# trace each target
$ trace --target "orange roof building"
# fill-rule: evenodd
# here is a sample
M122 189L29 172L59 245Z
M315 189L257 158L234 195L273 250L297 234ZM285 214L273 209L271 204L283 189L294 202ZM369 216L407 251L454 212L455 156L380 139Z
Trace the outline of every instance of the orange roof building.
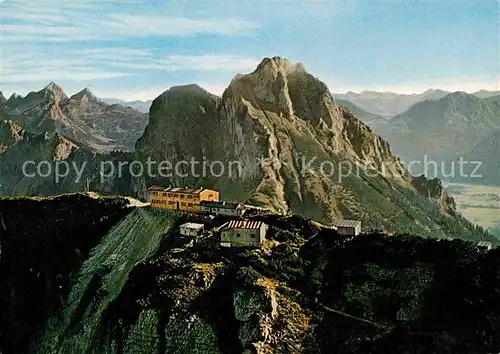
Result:
M174 210L177 210L196 213L201 211L200 202L203 201L219 201L219 192L214 190L202 188L194 188L168 187L152 186L148 188L150 202L152 207Z

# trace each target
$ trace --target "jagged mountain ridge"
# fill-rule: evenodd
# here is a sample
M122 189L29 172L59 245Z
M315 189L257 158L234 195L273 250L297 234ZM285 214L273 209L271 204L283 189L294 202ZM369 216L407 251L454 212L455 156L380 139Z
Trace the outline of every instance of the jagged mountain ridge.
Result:
M79 148L75 143L63 137L56 133L52 134L45 133L36 135L28 132L20 125L10 120L0 120L0 180L1 190L0 195L22 195L25 190L23 186L31 184L35 181L23 175L23 166L26 161L48 161L53 162L67 159L72 153L76 152Z
M52 82L40 91L29 93L25 98L14 94L4 103L4 110L25 126L26 130L35 133L56 132L71 139L78 141L97 151L104 151L121 150L128 151L132 150L136 140L142 133L147 121L147 115L133 109L116 104L109 105L97 99L88 88L84 89L70 97L65 94L61 87Z
M335 100L340 104L352 110L355 115L365 121L365 116L371 123L382 118L385 120L392 118L393 112L400 113L401 107L408 108L413 104L426 99L439 99L452 92L438 89L430 89L420 94L400 94L388 92L368 91L363 91L359 93L355 93L351 91L343 94L332 94ZM102 101L109 104L118 104L136 109L143 113L148 113L153 100L144 100L126 101L113 98L101 98ZM495 91L482 90L472 93L472 94L480 98L488 98L500 94L500 91ZM386 99L394 99L394 106L385 102L374 101L379 98ZM385 112L384 115L374 114L370 109L376 112ZM408 97L408 103L403 101ZM390 106L384 110L384 105ZM366 100L370 103L365 104L364 100ZM353 102L358 101L359 105Z
M2 92L0 90L0 108L3 108L7 100L4 96Z
M390 119L396 115L401 114L413 105L426 100L438 100L453 92L439 89L430 89L420 94L402 94L390 92L368 91L364 91L357 93L350 91L343 94L333 94L334 98L348 101L356 105L370 113ZM480 98L486 98L499 95L500 91L481 90L470 94Z
M148 158L157 162L168 160L174 165L179 161L189 161L192 157L197 161L238 161L243 164L241 177L225 175L221 177L200 176L146 177L135 179L134 190L145 196L145 188L150 184L208 186L221 190L224 198L271 207L276 210L286 210L327 222L343 217L362 219L368 227L395 229L395 224L427 231L441 227L441 216L431 217L440 201L449 200L443 195L434 195L417 202L413 198L420 199L412 178L404 168L398 158L392 155L389 145L349 111L335 103L325 84L311 75L299 64L295 65L283 58L265 58L253 73L245 75L237 74L221 97L210 94L196 85L173 87L154 100L150 112L150 122L136 146L137 158L145 163ZM319 173L321 165L325 161L334 165L334 172L329 176ZM311 165L313 173L303 173L301 161L317 160ZM340 171L346 173L343 164L360 169L348 176L340 176ZM442 210L451 210L450 205L441 205ZM264 157L265 163L255 164Z

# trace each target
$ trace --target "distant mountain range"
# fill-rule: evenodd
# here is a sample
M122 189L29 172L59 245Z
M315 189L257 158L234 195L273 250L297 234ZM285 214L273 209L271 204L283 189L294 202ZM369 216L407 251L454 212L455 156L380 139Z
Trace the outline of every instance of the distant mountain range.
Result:
M97 151L106 151L119 150L130 151L134 149L135 141L141 136L147 121L147 115L135 109L117 104L107 104L96 98L87 88L69 97L65 93L56 83L51 83L39 91L33 91L24 97L13 94L7 101L1 94L0 107L3 115L23 125L27 131L35 134L46 133L58 133L65 137L79 142Z
M496 103L500 95L484 99L462 92L455 92L437 100L425 100L414 105L404 113L396 116L391 120L392 130L391 135L387 137L394 151L409 160L421 160L425 154L435 159L447 159L458 154L463 154L496 129L500 128L500 106Z
M125 101L117 99L109 98L102 98L100 100L108 104L117 104L121 105L125 107L130 107L135 109L143 113L148 113L151 105L152 104L152 100L142 101L138 100L134 101Z
M439 99L444 97L452 92L450 92L438 89L431 89L419 94L400 94L388 92L368 91L363 91L360 93L355 93L351 91L344 94L333 94L334 98L349 101L370 113L387 118L391 118L396 115L403 113L414 104L429 99ZM482 90L471 94L481 98L485 98L500 94L500 91L490 91Z
M427 172L429 177L446 177L451 180L500 185L500 172L498 166L498 153L500 121L500 92L483 90L470 94L463 92L448 92L440 90L431 90L419 95L398 95L391 93L381 93L365 91L360 94L349 93L341 97L347 96L359 103L336 97L336 102L350 110L390 143L392 152L402 157L407 164L412 164L411 171L417 174ZM461 158L465 161L482 161L483 177L474 179L461 177L458 169L452 174L452 167ZM378 115L373 112L395 112L411 102L415 102L407 110L392 117ZM425 160L438 163L438 168L433 167L425 169ZM365 109L361 105L371 107L372 111Z
M372 128L376 133L383 137L387 137L390 133L391 130L390 119L367 111L354 103L345 99L335 98L335 102L340 105L350 110L354 115L360 119L366 124Z
M414 104L427 99L437 99L443 97L452 92L437 89L430 89L420 94L401 94L389 92L369 91L364 91L357 93L350 91L344 94L331 94L339 104L351 109L356 116L370 122L378 122L381 118L386 120L391 118L395 115L403 112ZM128 101L112 98L100 98L101 101L110 104L118 104L136 109L144 113L148 113L153 100L141 101L142 100ZM500 94L500 91L493 91L481 90L472 94L477 97L482 98L486 98Z
M429 177L445 177L449 180L479 184L500 185L499 152L500 136L498 132L500 128L500 95L494 92L482 90L473 94L462 92L454 92L437 99L425 99L414 104L404 112L386 120L382 117L368 111L349 101L337 99L336 102L350 109L376 132L385 138L390 143L392 152L402 157L407 164L411 164L411 171L417 174L427 172ZM481 161L481 169L473 175L480 173L481 177L471 178L473 166L472 162L461 175L458 169L460 157L463 161ZM437 168L432 166L425 169L425 161L438 164Z

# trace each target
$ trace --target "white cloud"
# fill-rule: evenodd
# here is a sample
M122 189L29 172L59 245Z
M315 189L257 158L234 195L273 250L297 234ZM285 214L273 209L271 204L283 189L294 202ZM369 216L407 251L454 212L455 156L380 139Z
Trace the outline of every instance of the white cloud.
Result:
M54 81L61 85L77 91L86 86L92 87L96 80L111 79L130 76L127 87L129 91L106 91L107 84L103 82L95 88L94 93L101 97L114 97L127 100L142 99L153 99L168 88L168 85L144 89L134 88L134 82L140 82L153 72L158 76L162 73L183 70L189 72L200 72L207 71L226 72L230 75L234 72L246 72L254 69L258 63L258 59L248 58L234 55L210 54L195 56L173 55L162 58L160 53L149 49L138 49L123 47L95 48L84 49L71 47L58 51L52 51L43 50L43 46L25 46L20 43L10 46L9 55L2 56L0 64L0 90L8 95L14 92L25 94L30 91L39 89L49 82ZM199 82L199 80L193 80L212 93L221 95L226 85ZM177 80L172 85L192 83Z
M173 55L168 57L164 63L168 66L171 66L175 68L179 68L195 70L228 70L232 71L253 69L259 64L260 60L255 58L248 58L232 55L211 55L193 56Z
M56 2L46 3L10 1L2 5L2 36L1 41L5 43L26 41L31 42L68 42L94 40L107 41L128 38L141 38L154 36L165 37L185 37L203 34L233 36L239 36L250 35L260 28L256 22L230 18L217 18L209 19L178 17L169 16L167 12L163 13L142 12L134 13L122 11L116 5L110 8L110 4L93 2L85 3L60 3Z
M174 53L163 54L165 48L153 47L146 49L129 48L128 45L117 46L111 42L139 43L142 47L146 47L149 37L184 37L202 34L230 36L250 35L260 27L257 23L233 18L216 18L216 19L177 17L161 11L141 10L149 7L136 7L140 11L136 13L127 12L123 7L101 1L77 0L71 2L54 2L16 1L10 0L2 5L0 31L0 90L8 90L16 83L19 91L49 81L76 83L86 86L90 80L115 78L133 75L142 75L145 71L168 72L183 70L192 71L244 71L252 68L258 63L256 59L224 54L178 55Z
M194 71L245 71L253 69L260 60L233 55L220 55L210 54L195 56L172 55L164 58L159 54L147 49L135 49L120 47L86 49L74 48L66 48L60 51L44 51L18 45L9 49L9 54L2 57L0 63L0 83L4 85L10 83L37 82L41 80L51 81L70 80L74 81L110 78L133 75L139 75L144 71L177 71L181 70Z

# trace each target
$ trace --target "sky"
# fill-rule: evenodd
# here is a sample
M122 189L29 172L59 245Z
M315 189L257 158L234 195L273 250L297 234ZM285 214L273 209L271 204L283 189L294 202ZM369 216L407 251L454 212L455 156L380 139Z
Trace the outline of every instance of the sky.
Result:
M171 86L196 83L213 93L220 94L236 74L252 72L264 57L280 56L304 64L308 71L326 83L332 92L372 90L405 93L419 93L431 88L471 92L483 89L498 90L500 73L500 13L498 1L389 1L227 1L198 0L186 1L148 0L115 0L31 1L0 0L0 89L6 97L15 92L22 95L39 90L53 80L69 95L87 87L98 97L131 100L152 100Z

